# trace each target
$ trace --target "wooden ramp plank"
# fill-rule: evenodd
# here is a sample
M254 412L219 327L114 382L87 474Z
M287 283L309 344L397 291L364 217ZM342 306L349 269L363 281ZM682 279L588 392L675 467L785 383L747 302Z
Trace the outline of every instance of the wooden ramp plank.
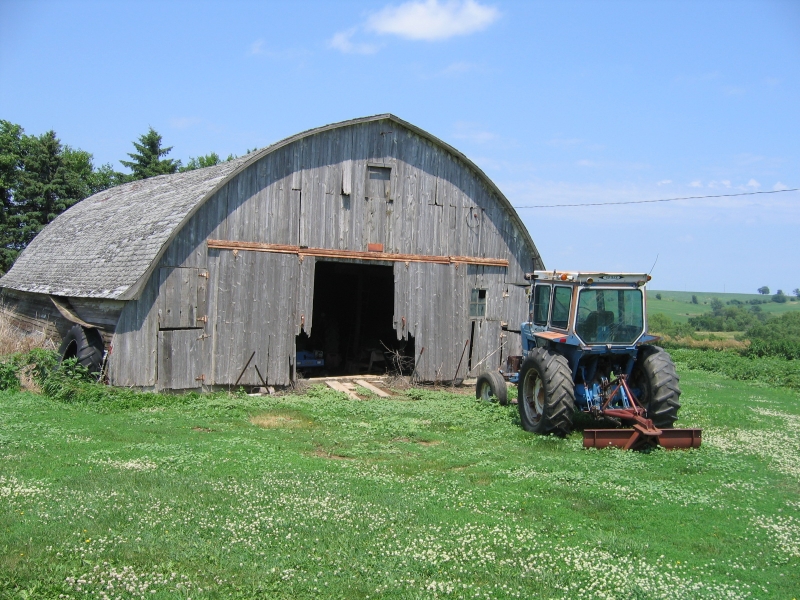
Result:
M357 379L355 383L370 391L376 395L382 398L386 398L390 397L390 395L377 387L362 379Z
M325 383L331 388L335 390L346 394L351 398L357 400L361 399L351 390L344 386L341 382L337 381L326 381Z

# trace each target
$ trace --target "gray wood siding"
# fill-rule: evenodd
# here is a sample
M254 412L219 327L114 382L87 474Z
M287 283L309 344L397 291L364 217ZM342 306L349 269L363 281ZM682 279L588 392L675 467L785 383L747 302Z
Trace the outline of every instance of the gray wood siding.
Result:
M112 342L112 347L108 362L109 381L112 385L128 387L151 387L156 385L157 373L157 346L158 318L157 303L160 273L157 269L150 278L139 298L128 302L123 309Z
M175 357L180 356L182 371L197 373L193 360L201 364L206 384L233 385L254 351L253 359L240 379L240 385L261 385L255 365L270 384L288 385L296 333L312 328L315 259L308 257L299 262L297 255L208 249L205 240L214 239L364 251L370 243L384 244L384 252L429 255L453 255L509 259L509 268L395 262L395 327L398 338L414 335L417 350L426 347L418 373L424 380L452 380L466 340L470 338L469 292L474 286L487 290L487 314L476 327L472 351L474 365L499 345L501 321L516 331L528 305L513 283L524 283L523 274L542 264L511 217L481 177L448 151L391 121L374 121L317 133L276 149L235 176L205 203L176 235L157 266L208 270L207 323L193 332L208 336L188 355L162 345L185 343L189 333L159 338L157 310L171 303L157 268L138 300L127 303L118 325L111 371L115 385L156 385L158 356L171 357L169 385L194 382L178 379ZM367 175L370 164L391 169L389 181L379 181L388 197L376 198ZM509 332L506 345L518 347L518 335ZM500 352L482 365L499 366ZM457 377L466 376L466 355ZM188 318L179 320L178 327L190 327Z

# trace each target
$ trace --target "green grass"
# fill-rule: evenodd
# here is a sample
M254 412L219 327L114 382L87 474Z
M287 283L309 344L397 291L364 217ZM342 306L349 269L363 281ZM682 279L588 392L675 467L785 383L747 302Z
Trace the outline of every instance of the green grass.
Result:
M647 310L649 315L660 313L665 314L675 321L685 323L691 317L711 312L710 300L716 297L724 303L734 299L744 303L752 299L769 300L770 296L765 296L757 294L745 294L723 293L665 291L647 289ZM800 310L800 301L788 301L784 303L770 302L758 305L764 313L771 315L779 315L789 311ZM697 296L699 304L691 304L693 294ZM662 299L658 300L655 294L660 294Z
M516 408L482 404L470 396L416 389L392 400L353 401L329 390L315 389L308 395L257 398L215 395L157 402L157 396L113 405L56 402L32 393L0 391L0 598L118 597L123 598L488 598L794 598L800 586L800 411L797 392L684 370L681 425L705 428L701 450L643 453L582 449L580 432L564 440L530 435L519 429Z

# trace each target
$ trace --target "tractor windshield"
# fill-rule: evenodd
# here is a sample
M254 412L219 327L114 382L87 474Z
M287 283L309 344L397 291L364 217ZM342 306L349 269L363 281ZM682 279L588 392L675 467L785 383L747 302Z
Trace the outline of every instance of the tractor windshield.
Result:
M636 341L643 331L643 299L641 289L583 289L579 296L576 332L586 344L630 344Z

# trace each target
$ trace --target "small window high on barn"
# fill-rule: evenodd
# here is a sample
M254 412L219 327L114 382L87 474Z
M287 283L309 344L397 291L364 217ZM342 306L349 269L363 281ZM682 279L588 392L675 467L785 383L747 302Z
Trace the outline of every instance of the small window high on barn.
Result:
M469 314L471 318L483 318L486 314L486 289L478 289L476 288L471 291Z
M365 196L369 199L378 199L391 200L391 167L372 165L367 165L366 190Z

